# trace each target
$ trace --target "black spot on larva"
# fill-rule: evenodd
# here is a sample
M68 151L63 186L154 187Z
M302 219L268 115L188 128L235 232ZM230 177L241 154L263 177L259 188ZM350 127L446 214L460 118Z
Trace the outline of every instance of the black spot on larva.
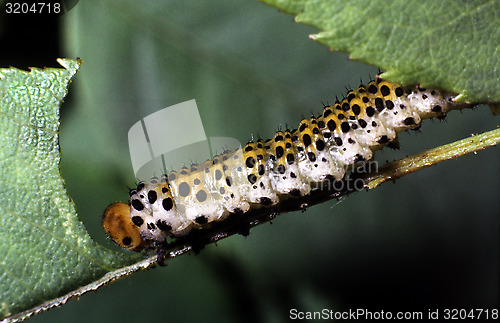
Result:
M343 103L342 105L342 109L345 113L346 112L350 110L350 105L347 103Z
M262 143L259 142L257 145L257 148L261 149L263 147Z
M186 175L188 174L187 170L182 170L181 169L180 174L185 175Z
M370 106L366 108L366 113L368 117L370 117L374 116L375 112L375 109L371 106Z
M193 182L194 184L195 185L199 185L201 183L200 179L196 178L196 180L195 178Z
M262 205L267 206L272 205L272 201L271 199L266 197L262 197L261 199L260 197L259 203Z
M401 97L404 93L404 92L403 88L399 87L398 86L395 90L395 93L397 97Z
M133 199L131 203L133 208L138 211L142 211L144 208L144 204L143 206L142 202L137 199Z
M321 129L325 127L325 125L324 121L320 120L318 123L318 127Z
M196 167L192 166L190 170L192 172L196 172L198 169Z
M284 150L282 146L277 146L276 149L276 156L278 159L282 157L284 153ZM304 137L306 136L305 134Z
M155 230L156 228L155 224L153 223L148 223L147 225L147 229L150 230Z
M163 207L165 211L170 211L173 207L173 202L171 198L169 197L164 199L163 199L162 203L162 207Z
M348 143L353 144L356 142L351 138L348 138Z
M286 143L285 148L286 146L286 150L287 149L291 148L291 143Z
M377 123L374 121L372 121L372 126L375 127L377 126Z
M132 221L137 227L141 226L144 222L143 218L139 216L134 216L132 217Z
M152 190L151 189L148 193L148 200L150 204L156 203L155 202L157 199L157 195L156 191Z
M301 146L298 146L297 149L297 151L301 152L305 149Z
M337 116L339 120L341 120L345 118L344 114L338 114Z
M307 147L312 143L311 138L308 134L304 134L302 138L304 143L304 146Z
M158 182L158 178L155 176L151 178L150 181L151 184L157 184Z
M223 165L223 169L222 167L223 171L227 171L228 170L228 166L227 165Z
M184 182L180 183L178 188L179 192L179 195L182 197L187 197L189 195L190 191L190 187L188 183L187 182Z
M295 159L294 155L291 153L290 153L286 155L287 162L290 166L291 165L294 163Z
M352 94L352 90L349 94L348 92L347 99L349 102L355 98L356 96L353 92Z
M400 104L400 109L403 110L407 107L403 104Z
M225 154L222 159L224 161L226 161L228 158Z
M168 188L166 187L162 187L162 193L167 193L168 192Z
M207 175L210 171L210 169L208 168L207 169L206 167L205 172Z
M306 123L302 123L299 128L299 132L303 132L306 128L307 127Z
M367 126L367 122L363 119L359 119L358 122L361 127L364 128Z
M375 106L378 111L382 111L384 108L384 104L382 99L380 98L376 98L375 101Z
M139 183L137 187L137 191L139 191L143 189L144 187L144 183Z
M208 220L206 216L201 215L195 218L195 222L199 224L204 224L208 223Z
M218 182L222 177L222 173L218 168L215 172L215 178Z
M382 95L385 96L389 95L390 94L390 90L388 86L386 85L382 85L380 89Z
M293 189L290 191L290 195L296 197L300 197L301 195L301 193L299 189Z
M285 172L285 166L281 164L277 167L277 170L280 174L284 174Z
M372 84L368 87L367 91L368 89L368 92L373 94L377 93L378 90L376 86Z
M316 146L317 150L321 151L325 148L325 144L323 140L319 139L316 142Z
M389 142L389 138L385 135L382 136L376 141L380 144L385 144Z
M249 182L252 184L253 184L257 181L257 177L253 174L249 174L251 175L247 175L249 176L247 177Z
M319 134L319 132L320 132L318 128L314 127L316 128L313 128L312 132L314 133L312 134Z
M235 158L235 160L239 158L239 156L238 155L234 155L233 158L234 160Z
M263 182L260 182L260 187L263 189L265 189L265 186Z
M352 107L352 110L355 115L359 115L361 111L361 110L360 106L358 104L354 104Z
M369 102L369 98L365 96L362 98L362 100L364 103L368 103Z
M156 222L156 226L162 231L171 231L172 227L164 221L163 220L159 220Z
M352 120L356 120L356 117L354 116L349 116L349 118L347 119Z
M310 161L312 162L316 161L316 155L312 152L308 152L307 154Z
M253 157L249 157L245 160L247 161L245 162L247 167L250 168L254 167L255 163L255 159Z
M298 136L294 136L291 138L292 142L297 142L298 140Z
M422 95L422 99L424 99L424 100L428 98L428 96L424 94Z
M329 116L332 112L332 110L330 109L325 109L323 113L323 117L325 118Z
M226 184L230 187L232 184L232 178L230 177L226 177Z
M283 136L281 135L279 135L275 137L275 142L278 142L283 140Z
M199 202L204 202L207 198L207 193L203 190L201 190L196 193L196 197Z
M263 159L263 155L261 154L259 154L255 157L257 157L257 160L262 160Z
M334 131L336 127L336 123L332 120L329 120L327 124L327 126L330 131Z
M291 178L296 178L297 177L295 173L293 172L291 172L290 175Z
M432 110L432 111L437 113L442 112L442 107L438 105L437 105L433 107Z
M411 125L415 124L414 118L410 117L409 117L405 119L404 122L405 125Z
M394 108L394 104L391 100L387 100L386 102L386 106L388 110L389 109L390 110Z
M124 237L122 240L123 245L126 245L127 246L131 244L132 240L130 237Z
M331 137L331 132L325 132L324 134L323 132L323 137L327 139Z
M356 129L359 127L355 124L353 124L352 123L351 128L355 130Z
M219 189L219 193L222 195L226 194L225 193L225 189L226 188L222 187Z
M273 161L277 160L276 159L275 155L271 155L273 154L269 155L269 159Z
M216 157L214 160L213 158L212 164L214 165L218 164L219 161Z
M334 140L337 145L337 146L341 146L343 143L341 138L339 137L335 137Z
M259 175L264 175L265 173L265 169L264 165L259 165L258 167L258 171Z
M253 147L249 145L248 144L245 148L245 151L248 152L253 150Z
M350 126L349 126L348 122L342 122L341 124L341 128L342 132L346 133L350 130Z

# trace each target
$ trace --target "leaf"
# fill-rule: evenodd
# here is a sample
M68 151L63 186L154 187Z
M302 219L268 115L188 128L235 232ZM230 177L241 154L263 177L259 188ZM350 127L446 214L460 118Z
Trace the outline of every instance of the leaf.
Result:
M431 0L416 1L354 0L347 1L313 0L264 0L262 1L297 16L295 21L317 27L321 32L310 37L328 46L333 50L348 52L351 58L377 66L386 71L381 77L405 84L420 84L425 87L442 88L462 95L460 100L475 102L500 102L500 57L497 52L500 41L500 2L492 0L435 1Z
M79 220L72 202L66 193L59 169L60 154L59 147L59 106L66 95L69 83L78 70L81 62L67 59L59 59L59 63L65 68L33 68L28 72L14 68L0 69L0 174L1 178L0 189L1 200L0 213L0 319L42 303L102 276L108 271L130 263L133 259L100 247L94 243Z

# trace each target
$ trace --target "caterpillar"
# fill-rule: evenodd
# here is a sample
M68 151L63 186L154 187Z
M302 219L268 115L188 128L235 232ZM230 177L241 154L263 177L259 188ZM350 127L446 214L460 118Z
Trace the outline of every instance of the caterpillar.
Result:
M155 243L160 244L166 241L167 237L179 237L187 235L191 230L203 227L215 221L222 221L233 213L244 215L251 209L274 206L289 198L302 198L326 181L338 181L344 178L347 168L359 162L371 160L375 151L387 146L398 147L397 133L411 129L419 129L422 119L434 118L443 119L450 110L463 108L469 105L454 102L454 95L442 91L422 88L418 86L407 87L378 78L349 92L343 100L325 106L321 115L302 120L297 129L276 132L273 138L249 143L235 151L227 151L200 164L196 164L138 183L137 187L131 190L128 204L120 202L111 204L105 211L103 217L103 227L110 237L120 246L134 251L139 251Z

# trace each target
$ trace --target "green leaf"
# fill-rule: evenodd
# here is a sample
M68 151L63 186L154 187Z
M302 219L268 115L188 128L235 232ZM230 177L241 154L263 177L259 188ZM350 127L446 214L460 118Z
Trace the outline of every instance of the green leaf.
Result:
M108 271L129 263L133 260L99 246L94 243L79 220L72 202L66 193L59 169L60 154L59 147L59 107L67 92L67 87L82 62L60 58L60 63L65 69L51 68L42 69L34 68L29 73L15 68L0 69L0 175L1 179L0 188L0 279L0 319L42 303L102 276Z
M462 95L459 100L475 102L500 102L500 57L497 52L500 41L500 2L492 0L435 1L431 0L410 1L402 0L393 1L377 0L299 0L264 0L262 1L297 16L295 21L317 27L322 31L310 37L336 50L348 52L351 58L377 66L386 71L382 76L386 79L407 84L420 84L425 87L442 88Z

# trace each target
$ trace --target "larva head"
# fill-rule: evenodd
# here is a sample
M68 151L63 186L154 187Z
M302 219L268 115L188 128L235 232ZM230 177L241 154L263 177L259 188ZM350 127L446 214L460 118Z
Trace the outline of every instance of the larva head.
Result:
M130 215L130 207L127 203L116 202L107 207L103 215L102 222L104 228L108 235L112 238L115 243L124 248L134 251L140 251L145 248L147 244L141 236L139 228L132 222Z

